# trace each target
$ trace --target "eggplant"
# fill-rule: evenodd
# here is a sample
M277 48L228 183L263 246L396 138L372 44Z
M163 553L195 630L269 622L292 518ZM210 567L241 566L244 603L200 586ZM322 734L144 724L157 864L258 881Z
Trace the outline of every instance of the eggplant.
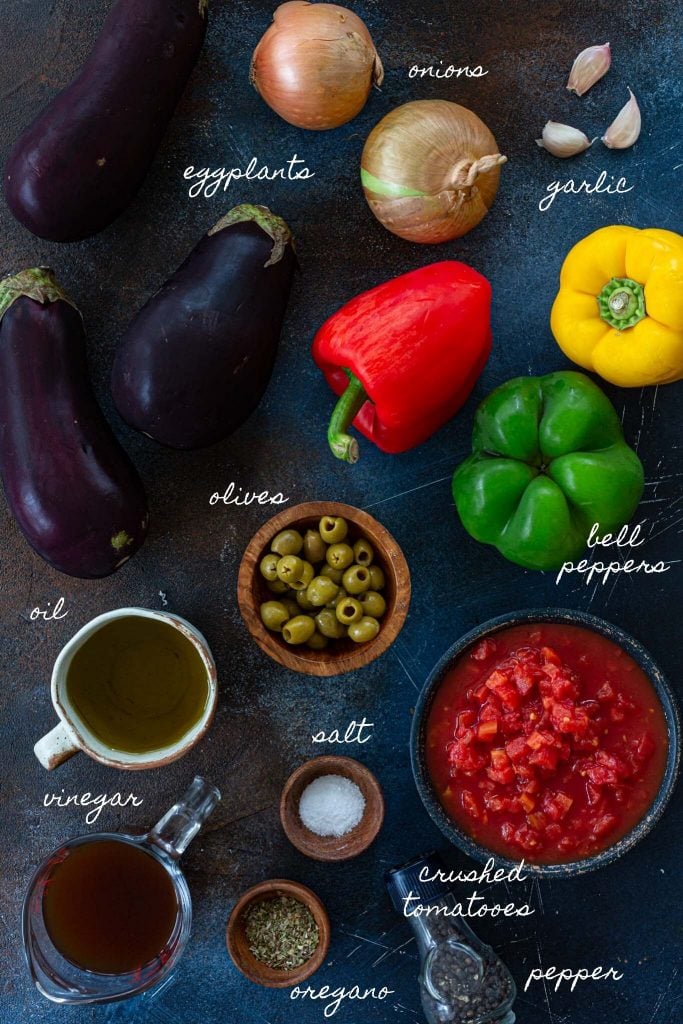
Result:
M145 305L129 327L116 351L112 379L112 392L116 408L130 425L171 448L189 449L207 446L226 438L246 420L261 400L271 375L296 262L291 234L285 222L264 207L244 204L231 210L205 235L178 270Z
M85 337L81 315L47 268L33 268L0 282L0 473L9 509L32 548L47 562L65 574L85 578L109 576L134 554L145 538L148 521L147 501L139 476L110 429L94 397L87 371Z
M104 229L126 209L141 186L201 50L205 34L208 0L118 0L107 20L85 65L70 85L57 95L15 144L6 167L5 188L7 202L14 216L35 235L57 242L79 241Z

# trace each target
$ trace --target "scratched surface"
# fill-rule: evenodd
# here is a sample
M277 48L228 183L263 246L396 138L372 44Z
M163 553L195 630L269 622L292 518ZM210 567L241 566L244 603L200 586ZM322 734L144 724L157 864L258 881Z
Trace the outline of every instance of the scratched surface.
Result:
M31 554L2 505L0 527L3 770L0 779L2 854L0 1021L5 1024L54 1021L307 1024L323 1020L323 1006L254 987L235 971L224 950L224 927L230 908L247 885L277 875L305 881L323 897L334 928L330 958L313 983L394 989L388 1001L344 1004L334 1018L347 1024L422 1020L416 986L417 959L409 928L390 908L381 884L383 870L442 842L414 792L407 752L412 705L435 660L460 635L479 621L521 607L552 605L588 609L621 625L644 642L680 691L680 568L661 575L617 578L604 585L522 571L467 538L455 517L449 490L449 475L466 454L475 402L508 377L568 367L549 334L548 315L562 258L571 242L611 221L681 230L680 67L681 6L670 0L615 5L607 0L552 2L362 0L354 6L369 23L386 67L386 81L352 125L322 135L299 132L272 115L247 84L248 56L270 18L271 2L214 0L206 50L138 201L113 227L86 243L60 247L30 237L0 204L1 273L49 263L84 311L94 381L105 412L145 478L152 509L151 535L139 555L112 579L82 583L57 574ZM115 345L131 315L228 207L245 200L267 203L291 222L301 263L272 384L251 421L223 445L193 455L166 451L124 427L112 409L107 383ZM145 800L139 809L104 810L96 828L148 827L197 771L221 787L224 801L184 859L196 910L191 942L170 986L154 996L107 1008L57 1009L33 992L22 960L19 922L22 893L34 864L63 839L88 830L80 809L43 808L44 793L134 793ZM416 452L388 458L363 442L361 463L351 469L333 463L323 441L331 397L308 356L309 342L322 320L353 294L401 272L443 257L460 257L487 275L493 284L494 352L471 400L459 416ZM235 605L236 569L243 549L269 510L209 507L209 496L232 481L246 489L281 491L293 502L337 498L368 509L397 536L413 569L414 603L399 641L378 663L352 676L319 682L275 667L247 637ZM517 903L530 899L533 917L478 922L478 930L507 960L520 986L533 966L616 967L624 981L589 983L571 993L536 985L517 999L519 1024L677 1024L683 1017L679 932L681 789L663 820L646 840L619 863L577 880L514 886ZM32 744L54 724L47 687L52 663L66 639L95 614L128 604L172 608L194 622L208 637L219 665L221 697L217 718L206 740L184 760L161 771L126 776L77 757L49 777L32 756ZM370 215L358 187L357 168L364 137L380 117L401 101L446 96L472 107L491 127L509 160L494 209L478 229L458 243L431 250L407 244L385 232ZM381 779L387 802L386 826L372 849L353 863L320 866L296 854L279 829L278 792L291 769L317 752L310 735L365 716L376 725L369 744L343 751L361 757ZM85 0L4 0L0 14L0 104L2 160L20 131L82 63L109 5ZM639 392L607 388L646 467L647 486L637 517L647 541L637 552L651 562L681 559L681 384ZM625 101L627 83L637 92L645 127L635 150L612 154L599 144L574 162L556 162L533 144L546 118L565 120L599 136ZM296 153L316 175L309 182L243 183L210 199L187 199L184 167L245 167L251 156L276 169ZM581 47L611 41L613 69L582 101L564 91L568 67ZM603 169L633 186L626 196L560 197L544 215L537 208L548 182L571 177L593 181ZM487 77L459 81L408 80L409 66L439 61L489 68ZM68 617L50 624L30 622L31 608L53 606L63 595ZM492 902L507 902L505 888L486 891ZM466 858L453 850L453 864L465 868Z

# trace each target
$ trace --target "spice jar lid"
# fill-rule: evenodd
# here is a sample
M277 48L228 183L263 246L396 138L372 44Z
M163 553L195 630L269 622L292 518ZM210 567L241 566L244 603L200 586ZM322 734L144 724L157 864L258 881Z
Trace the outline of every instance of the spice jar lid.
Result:
M447 868L440 854L433 852L418 856L403 865L388 870L385 874L385 884L393 905L399 913L404 914L405 899L411 895L418 898L422 904L428 904L449 893L451 887L437 876L438 871L447 874ZM420 877L423 872L431 880L425 881Z

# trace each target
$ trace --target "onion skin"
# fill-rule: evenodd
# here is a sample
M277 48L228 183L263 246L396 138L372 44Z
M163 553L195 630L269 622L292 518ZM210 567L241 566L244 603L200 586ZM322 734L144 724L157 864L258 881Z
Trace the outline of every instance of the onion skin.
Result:
M381 85L384 75L383 67L369 32L363 21L350 10L334 4L310 3L305 0L291 0L277 8L271 24L256 47L251 61L250 80L262 99L287 122L301 128L316 130L332 129L348 122L363 109L373 85Z
M375 217L391 232L408 241L437 244L462 236L478 224L489 211L498 190L501 164L507 159L499 153L495 138L483 122L470 110L452 102L441 100L419 100L402 105L385 116L368 136L361 159L361 176L366 199Z

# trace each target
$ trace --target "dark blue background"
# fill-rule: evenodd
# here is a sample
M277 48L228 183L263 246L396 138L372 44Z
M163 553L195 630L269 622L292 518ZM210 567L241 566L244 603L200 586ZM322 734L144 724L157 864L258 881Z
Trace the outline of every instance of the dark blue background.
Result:
M250 52L271 18L271 2L213 0L206 49L148 180L133 207L112 227L89 242L61 247L34 239L1 210L3 273L48 262L84 311L92 371L101 404L146 480L153 514L150 537L138 556L112 579L87 583L58 575L30 553L6 511L0 513L2 708L2 1024L92 1021L216 1024L220 1021L313 1024L322 1020L322 1003L290 1003L288 994L256 988L235 971L225 952L224 928L231 905L246 887L264 878L284 875L308 883L326 903L334 927L329 961L311 983L395 989L389 1001L345 1004L333 1018L343 1024L422 1020L416 985L418 962L408 926L391 910L382 885L383 870L441 842L417 797L409 769L408 738L414 701L434 662L457 637L482 620L518 608L548 604L586 609L622 625L646 645L680 691L680 569L598 583L523 571L468 538L455 515L448 483L454 467L466 455L476 401L511 376L552 371L569 365L552 340L547 321L561 263L571 243L609 222L681 229L679 3L577 2L358 2L386 66L385 84L353 123L331 133L303 133L283 123L264 105L246 81ZM114 347L130 317L225 210L241 201L265 202L288 220L296 236L301 263L272 383L256 414L236 435L215 449L187 454L163 450L123 426L112 408L107 385ZM54 1007L33 991L23 962L19 926L21 898L33 866L61 840L87 830L81 810L42 807L45 793L134 792L145 804L132 811L104 810L96 828L148 827L179 794L196 771L221 787L223 802L184 859L196 911L191 943L168 989L123 1005L74 1009ZM454 420L417 451L390 458L363 441L361 462L352 468L333 462L323 439L332 398L309 356L310 340L321 321L352 295L401 272L446 257L462 258L493 282L494 351L469 403ZM209 497L233 481L243 489L281 491L292 501L339 499L367 509L391 530L405 551L414 578L411 612L397 643L379 662L351 676L323 681L289 673L268 660L248 637L237 611L234 586L241 553L269 510L209 507ZM536 985L517 999L520 1024L676 1024L680 1019L680 792L653 833L619 863L579 879L514 886L514 899L535 906L533 917L482 922L478 928L508 962L521 988L531 968L611 966L625 974L622 982L587 982L572 994ZM172 608L206 633L219 665L221 700L217 719L203 744L168 769L134 775L114 772L79 756L48 777L33 756L31 746L55 722L48 691L50 667L64 642L93 615L127 603ZM363 140L382 115L401 102L422 97L447 97L469 106L489 124L508 160L493 211L470 236L436 249L411 245L387 233L370 215L357 180ZM374 847L355 862L320 866L298 855L283 836L276 811L281 785L294 766L322 751L310 735L365 716L376 725L369 744L337 749L366 761L381 780L387 803L386 825ZM1 17L0 113L4 154L25 125L82 64L109 5L80 0L4 0ZM680 384L641 390L607 389L645 466L647 486L637 515L648 541L638 552L651 561L681 559ZM643 134L633 150L611 153L598 142L583 156L562 163L533 143L550 116L600 136L627 99L626 85L633 87L643 112ZM275 169L297 153L316 174L310 181L236 186L210 200L187 198L185 166L245 167L252 156ZM610 39L614 56L611 72L582 100L564 91L568 69L580 48ZM602 169L634 186L626 196L560 196L545 215L537 207L551 180L594 180ZM484 66L487 77L456 81L408 80L409 67L441 61ZM31 609L65 596L68 617L49 624L30 622ZM491 901L508 901L503 889L490 892Z

